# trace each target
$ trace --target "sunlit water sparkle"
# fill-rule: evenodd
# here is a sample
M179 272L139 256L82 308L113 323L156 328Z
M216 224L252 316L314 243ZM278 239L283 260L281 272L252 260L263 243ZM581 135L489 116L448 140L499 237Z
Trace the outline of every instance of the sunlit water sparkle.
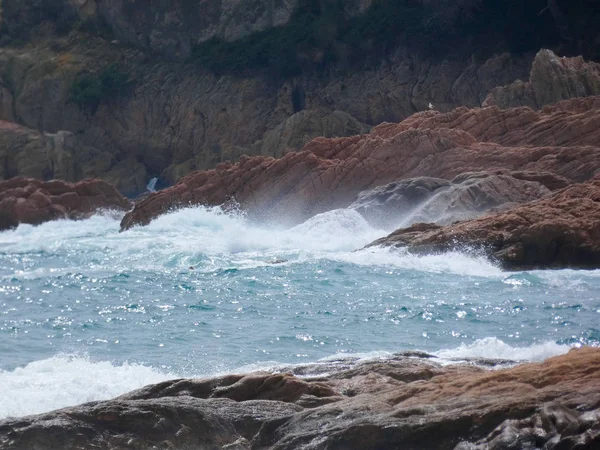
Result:
M164 215L147 226L119 233L119 220L107 214L79 222L57 221L34 227L26 225L0 234L0 382L8 393L0 398L0 417L35 413L92 400L109 398L149 383L180 376L206 376L235 371L247 371L284 364L303 364L341 355L379 357L405 350L424 350L445 358L485 357L519 360L541 360L579 345L600 344L600 271L558 271L504 272L484 259L457 253L419 257L382 249L359 249L386 232L372 228L356 211L340 210L320 215L292 229L253 226L242 217L196 207Z

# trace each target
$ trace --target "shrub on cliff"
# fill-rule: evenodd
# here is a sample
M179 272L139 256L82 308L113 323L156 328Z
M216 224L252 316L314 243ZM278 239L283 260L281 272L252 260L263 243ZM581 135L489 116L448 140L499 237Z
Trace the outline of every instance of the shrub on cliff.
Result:
M70 100L78 105L81 109L86 109L94 113L102 101L105 101L116 98L125 93L130 84L129 76L125 73L119 70L114 63L101 71L99 74L87 73L80 74L74 81L70 91Z

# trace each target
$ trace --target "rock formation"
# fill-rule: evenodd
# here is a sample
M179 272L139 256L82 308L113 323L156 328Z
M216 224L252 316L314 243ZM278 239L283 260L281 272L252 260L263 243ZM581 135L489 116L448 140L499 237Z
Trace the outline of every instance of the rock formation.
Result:
M502 2L407 0L344 0L340 2L317 0L231 0L150 2L139 0L3 0L0 18L0 118L42 133L72 132L87 152L74 152L75 181L89 176L105 178L129 197L142 193L148 180L158 176L168 186L194 170L211 169L223 161L237 162L243 154L279 157L300 148L317 136L338 137L362 133L384 121L400 121L432 104L437 111L449 111L458 106L479 107L494 88L528 78L535 52L546 43L571 55L574 44L589 56L596 56L597 12L590 8L575 22L571 16L574 7L562 0L545 9L546 0L534 0L513 10ZM561 60L558 70L551 52L541 52L536 59L531 83L539 94L548 90L547 98L509 103L500 99L514 94L496 95L499 105L525 104L536 107L571 96L596 93L595 66L578 59ZM267 61L281 61L281 54L307 64L298 70L272 74ZM225 68L214 68L201 55L226 60ZM281 41L296 42L289 52L278 52L275 44ZM245 46L259 43L256 58L246 58ZM306 37L307 22L319 24L320 32ZM271 32L283 29L289 39L276 39ZM406 12L417 11L413 21L402 22ZM239 52L230 52L220 44L237 44ZM523 30L527 39L514 45ZM473 30L485 30L484 34L473 37ZM380 27L395 24L390 33ZM555 76L566 77L569 81L554 80ZM248 67L248 59L260 63ZM447 38L431 34L438 30Z
M445 224L477 217L490 210L500 210L543 197L551 192L543 183L550 181L550 187L558 186L563 187L569 183L566 179L549 173L527 172L499 172L495 173L483 172L462 174L451 181L436 178L422 177L402 180L359 193L356 201L349 206L355 209L376 227L387 229L401 225L405 226L420 222L430 222L440 224Z
M525 107L505 110L494 107L469 109L459 108L448 113L432 111L417 114L398 124L383 124L374 128L370 134L336 139L317 138L304 147L303 152L291 153L279 159L263 157L242 157L237 164L222 164L213 170L193 173L183 178L177 185L151 195L136 205L133 211L126 215L122 223L123 230L138 224L146 224L155 217L173 208L191 205L219 205L234 200L254 217L266 220L273 218L288 223L296 223L318 213L350 205L361 191L406 178L424 176L451 179L464 172L505 170L552 173L542 183L551 190L564 186L564 179L556 179L555 174L571 182L580 182L592 179L600 169L600 97L589 97L565 101L537 112Z
M586 183L572 185L545 198L515 207L507 211L445 226L421 223L405 229L401 229L371 244L405 249L417 253L436 253L453 250L471 250L486 254L507 269L566 268L600 268L600 180Z
M480 63L457 61L442 65L418 59L407 51L399 50L390 61L363 71L300 76L286 80L273 80L259 74L252 77L216 76L192 63L156 61L137 49L108 44L99 38L81 35L61 39L53 46L40 45L34 48L0 48L0 120L11 121L44 133L73 132L81 143L102 157L95 167L76 152L74 164L86 169L89 176L100 177L114 183L121 192L132 196L143 192L148 179L157 176L169 183L174 183L191 171L209 169L224 161L238 161L242 154L276 156L298 150L316 136L337 137L364 133L381 122L401 120L433 103L438 110L446 111L460 105L478 106L493 87L509 83L527 73L530 62L527 58L503 54ZM71 100L71 89L83 72L96 80L111 63L130 79L127 87L118 97L102 99L96 109L81 108ZM135 179L131 180L128 173L136 173Z
M365 362L326 377L300 379L288 373L233 375L207 380L174 380L143 388L110 401L93 402L44 414L0 421L0 449L62 449L99 448L112 449L149 448L257 450L262 449L395 449L505 450L509 448L592 449L600 445L600 349L584 348L535 364L525 364L509 369L489 371L470 365L441 366L434 362L401 355L388 361Z
M488 106L495 105L505 108L520 106L527 106L537 109L556 103L562 100L577 97L600 95L600 64L592 62L586 62L582 57L570 58L561 58L551 51L546 49L539 52L533 62L529 81L525 82L518 80L506 86L494 88L487 97L483 105Z
M58 180L44 182L37 180L17 177L9 180L0 182L0 230L12 228L24 223L36 225L47 221L66 218L71 219L79 219L88 217L99 210L106 209L124 211L130 208L130 202L124 197L111 185L101 180L85 180L75 183L70 183Z
M48 133L42 133L19 125L13 122L0 121L0 158L5 162L0 169L0 179L6 180L16 176L32 178L39 180L59 179L72 182L93 176L96 171L109 168L111 157L107 152L98 152L92 147L83 145L73 133L62 131L54 134ZM136 181L135 173L128 172L132 184ZM106 177L109 181L111 177L109 173Z

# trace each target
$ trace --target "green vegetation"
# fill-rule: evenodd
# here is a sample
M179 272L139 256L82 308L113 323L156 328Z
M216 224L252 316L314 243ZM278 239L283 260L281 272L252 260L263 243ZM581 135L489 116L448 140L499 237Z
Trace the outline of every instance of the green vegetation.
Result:
M127 74L120 71L116 65L113 64L102 70L99 74L87 73L83 73L74 81L70 91L70 100L78 105L81 109L87 109L94 113L101 102L116 98L125 93L130 84L129 78Z
M291 77L307 71L324 70L334 63L342 67L357 66L373 61L379 61L400 44L410 51L434 57L469 56L477 49L479 53L491 53L501 51L528 51L555 44L557 32L550 13L543 13L547 0L438 0L376 0L364 14L350 18L344 15L343 0L304 0L286 25L269 29L232 42L215 39L197 45L193 50L192 58L200 65L218 74L228 73L241 74L259 70L277 77Z

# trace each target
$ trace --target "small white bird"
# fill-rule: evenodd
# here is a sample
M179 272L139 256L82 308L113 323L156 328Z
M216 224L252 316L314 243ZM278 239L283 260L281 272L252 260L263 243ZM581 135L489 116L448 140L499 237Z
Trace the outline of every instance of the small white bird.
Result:
M428 106L428 107L430 110L434 109L434 107L432 103L430 102Z

